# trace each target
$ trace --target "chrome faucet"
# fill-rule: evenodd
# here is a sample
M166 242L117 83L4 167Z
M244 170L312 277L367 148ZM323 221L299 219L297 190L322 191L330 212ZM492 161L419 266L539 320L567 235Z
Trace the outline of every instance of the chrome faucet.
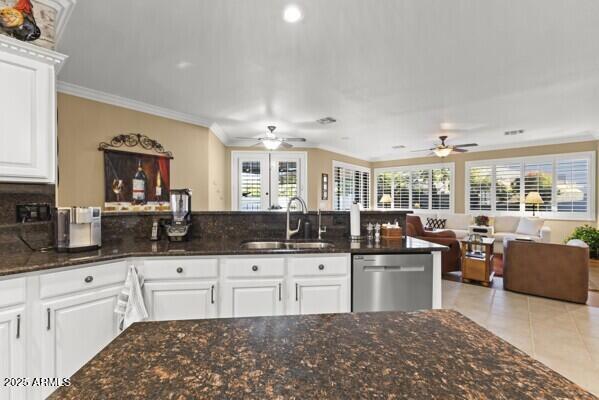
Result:
M293 230L290 229L290 209L292 204L296 199L300 203L303 213L307 215L307 207L305 201L301 198L297 196L293 196L289 201L287 206L286 225L286 240L290 240L292 236L298 233L300 229L301 225L301 219L298 220L298 224L297 229Z
M318 239L319 241L322 240L322 233L326 233L327 229L325 228L327 227L322 225L322 217L320 207L317 211L318 217Z

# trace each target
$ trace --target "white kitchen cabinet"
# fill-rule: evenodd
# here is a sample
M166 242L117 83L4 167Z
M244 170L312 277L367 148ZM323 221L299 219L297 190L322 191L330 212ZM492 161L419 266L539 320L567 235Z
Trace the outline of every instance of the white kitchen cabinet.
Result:
M9 182L55 183L56 167L56 108L55 67L64 61L66 57L54 52L4 36L0 36L0 84L3 94L0 98L0 181Z
M219 315L216 300L217 292L217 281L181 281L177 282L165 281L157 281L155 282L146 282L143 289L145 303L150 319L159 321L168 320L202 319L207 318L215 318Z
M291 280L290 291L292 297L289 301L288 314L314 314L335 313L350 312L349 289L348 279L344 277L338 278L319 278L295 278Z
M26 389L22 387L12 387L4 385L4 378L18 379L27 377L26 371L25 340L25 305L20 305L15 307L0 309L0 377L3 381L0 384L0 400L8 400L25 399Z
M54 299L49 299L41 302L39 313L39 317L42 321L41 358L43 376L50 377L64 378L69 377L107 345L113 339L118 335L118 319L114 311L122 285L89 290ZM43 395L48 395L54 388L48 388Z
M222 297L221 317L243 317L283 315L285 311L283 289L283 279L251 279L247 280L226 281L222 286Z

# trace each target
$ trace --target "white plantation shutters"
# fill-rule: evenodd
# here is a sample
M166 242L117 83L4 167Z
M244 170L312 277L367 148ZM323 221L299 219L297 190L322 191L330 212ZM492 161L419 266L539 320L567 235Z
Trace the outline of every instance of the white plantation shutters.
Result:
M333 190L333 210L350 210L352 203L360 203L363 209L370 209L370 170L367 168L349 164L337 162L333 162L334 185Z
M533 209L539 211L541 217L551 218L595 220L594 200L595 196L595 152L586 153L564 154L547 156L483 161L466 163L466 195L467 203L466 212L482 214L486 211L491 213L520 215L523 213L532 214ZM538 192L545 203L536 207L525 203L526 195L532 192Z
M510 163L506 164L498 164L495 168L495 211L519 211L521 202L520 180L521 178L521 165L518 163Z
M375 170L376 196L376 208L381 209L387 209L444 210L449 211L453 209L453 198L452 191L454 164L437 164L429 165L389 168ZM391 196L391 203L381 203L382 196L387 194Z
M591 183L588 178L590 166L588 159L573 159L569 160L561 160L556 163L556 203L558 212L573 213L586 213L589 207L589 191Z
M526 211L530 211L537 210L541 212L550 212L552 207L553 191L553 163L550 161L541 161L537 162L525 162L524 167L524 199L530 192L538 192L545 203L540 205L525 204Z

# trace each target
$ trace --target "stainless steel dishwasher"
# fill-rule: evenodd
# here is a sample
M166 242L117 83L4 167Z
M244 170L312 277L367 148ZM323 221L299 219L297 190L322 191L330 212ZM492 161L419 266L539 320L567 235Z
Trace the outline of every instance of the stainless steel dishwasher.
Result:
M433 260L432 254L399 254L397 255L357 255L353 256L352 279L352 311L356 312L373 311L412 311L432 308Z

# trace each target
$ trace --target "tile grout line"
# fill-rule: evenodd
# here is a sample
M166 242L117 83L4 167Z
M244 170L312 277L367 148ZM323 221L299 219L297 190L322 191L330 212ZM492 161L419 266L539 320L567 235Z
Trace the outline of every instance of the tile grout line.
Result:
M531 350L532 354L536 357L536 349L534 337L534 332L533 328L531 311L530 304L530 297L526 296L528 314L528 318L530 334Z

